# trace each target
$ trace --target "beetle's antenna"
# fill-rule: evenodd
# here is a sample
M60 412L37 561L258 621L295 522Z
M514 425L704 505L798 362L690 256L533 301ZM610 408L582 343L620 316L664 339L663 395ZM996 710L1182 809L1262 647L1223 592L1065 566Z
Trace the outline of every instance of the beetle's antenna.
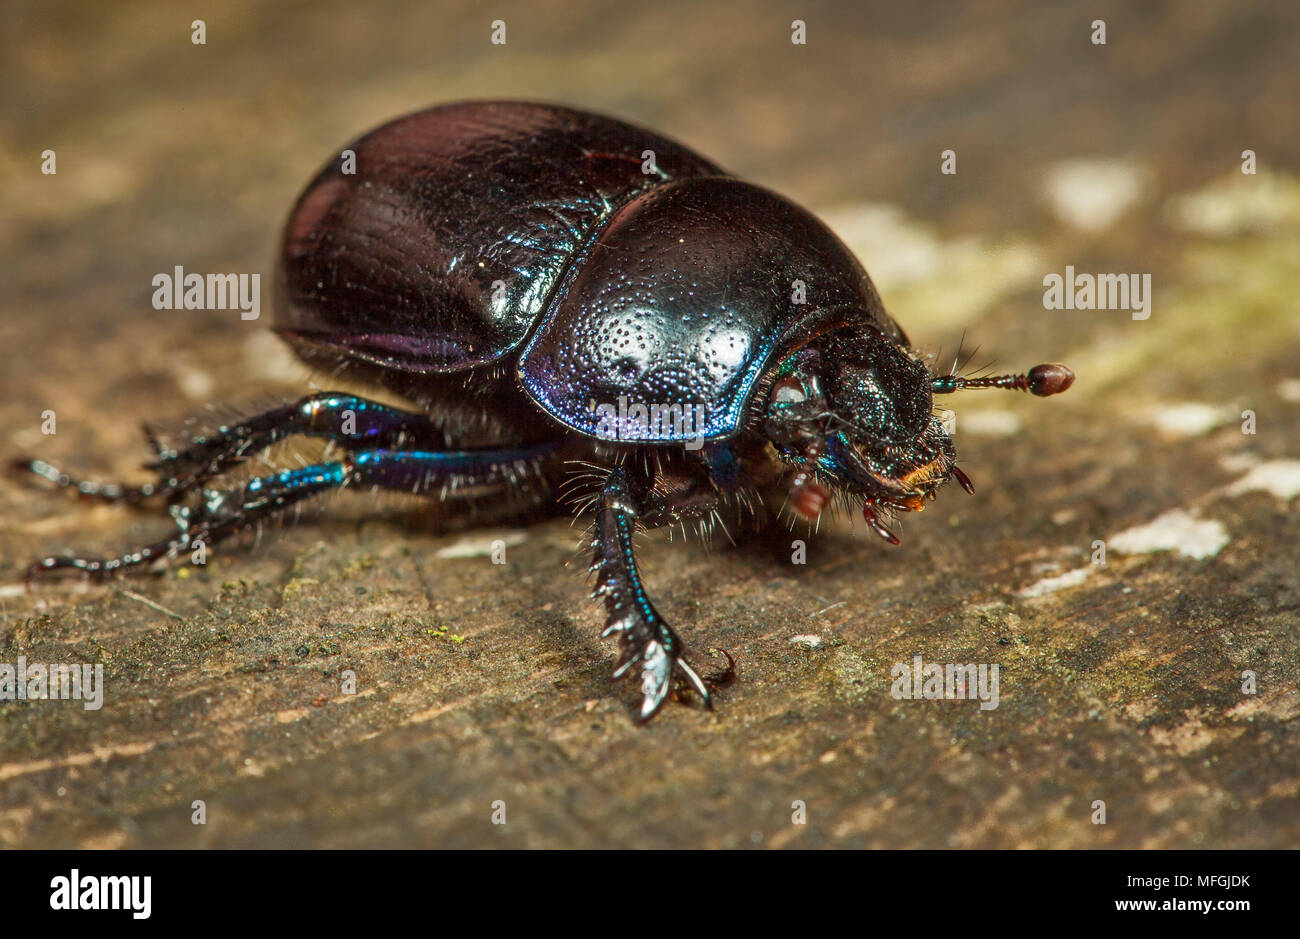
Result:
M994 376L978 378L964 378L954 374L935 376L932 381L932 393L937 394L953 393L960 390L978 388L998 388L1027 391L1037 396L1048 396L1060 393L1068 389L1074 381L1074 373L1064 365L1044 363L1034 367L1024 374Z

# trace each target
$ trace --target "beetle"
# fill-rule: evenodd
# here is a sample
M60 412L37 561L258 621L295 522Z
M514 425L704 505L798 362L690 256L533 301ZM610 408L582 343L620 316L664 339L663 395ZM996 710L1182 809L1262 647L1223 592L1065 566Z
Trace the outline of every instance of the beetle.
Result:
M275 278L274 329L306 363L350 382L386 389L412 403L406 410L343 391L324 392L165 446L150 434L156 480L138 487L78 481L38 459L19 465L88 498L164 505L180 530L170 538L114 558L47 557L31 566L28 578L68 570L96 579L172 557L258 524L315 495L347 487L414 493L464 508L524 513L575 499L592 521L590 570L608 614L604 634L622 642L613 678L641 670L641 720L652 718L674 687L691 688L711 707L710 688L653 602L638 572L632 537L638 529L694 524L705 532L723 510L769 506L767 514L813 520L834 504L859 504L868 526L892 545L899 542L882 517L918 510L950 479L974 492L933 405L933 395L976 387L1003 387L1049 396L1069 388L1074 376L1064 365L1038 365L1026 374L976 378L933 373L885 308L865 270L845 245L811 213L769 190L740 180L678 143L621 121L553 105L485 100L437 106L387 123L350 144L354 173L332 158L300 195L284 228ZM302 434L335 444L321 461L217 488L212 481L273 445Z

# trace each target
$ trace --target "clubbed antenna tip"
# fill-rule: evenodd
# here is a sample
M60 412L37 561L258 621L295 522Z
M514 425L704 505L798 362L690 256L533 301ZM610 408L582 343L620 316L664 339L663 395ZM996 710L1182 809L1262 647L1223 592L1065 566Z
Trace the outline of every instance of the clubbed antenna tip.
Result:
M1059 364L1045 363L1034 367L1028 372L1029 390L1032 394L1045 397L1063 392L1072 385L1075 377L1073 372L1068 367Z
M1000 388L1025 391L1044 397L1064 392L1072 385L1075 375L1069 368L1061 364L1044 363L1034 367L1024 374L995 376L979 378L964 378L953 374L937 376L933 379L932 388L934 394L952 393L960 390L978 388Z

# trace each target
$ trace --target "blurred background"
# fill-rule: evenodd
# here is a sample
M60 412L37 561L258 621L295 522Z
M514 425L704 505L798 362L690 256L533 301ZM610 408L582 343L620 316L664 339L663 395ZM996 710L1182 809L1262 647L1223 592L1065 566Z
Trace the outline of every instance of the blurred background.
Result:
M270 274L276 236L292 201L314 171L357 134L412 109L467 98L530 98L595 110L649 127L814 210L853 247L914 343L930 351L980 348L971 366L1068 362L1080 379L1063 399L958 396L957 445L980 490L974 500L951 494L905 525L904 547L892 553L839 525L811 544L807 568L791 567L787 542L722 550L648 540L644 564L664 611L694 647L729 649L740 670L716 717L673 707L648 730L632 726L623 689L604 681L614 656L577 573L558 574L577 540L565 521L507 533L511 563L493 567L474 537L411 531L345 499L316 519L216 557L209 568L95 587L67 583L22 590L22 568L48 552L111 553L158 537L168 524L118 508L81 506L10 477L0 483L0 660L103 661L110 682L103 711L36 703L0 710L0 844L430 846L1294 846L1300 831L1297 581L1300 403L1300 140L1296 120L1300 8L1288 2L684 3L30 3L11 0L0 11L0 168L8 185L0 226L0 446L104 479L140 478L142 420L167 428L208 407L299 397L312 378L288 357L260 323L223 311L154 311L152 277L173 270ZM936 661L1002 663L1000 709L890 698L890 666L919 654ZM1151 313L1044 309L1043 277L1076 271L1151 274ZM488 792L514 805L509 826L489 826ZM190 825L188 804L201 796L213 804L208 826ZM817 807L806 826L788 824L792 798ZM337 693L342 669L361 674L362 695ZM1095 799L1113 806L1107 826L1089 821Z

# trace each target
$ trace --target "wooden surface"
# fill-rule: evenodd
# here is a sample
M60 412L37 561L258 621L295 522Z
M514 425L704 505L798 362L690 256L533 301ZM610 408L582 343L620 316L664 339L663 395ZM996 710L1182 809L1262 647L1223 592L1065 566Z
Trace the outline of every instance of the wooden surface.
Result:
M228 312L154 311L150 278L170 269L269 273L272 244L290 202L315 168L350 137L396 114L459 97L532 97L592 108L651 126L823 214L853 246L916 344L951 355L960 337L1001 369L1067 361L1080 379L1060 400L975 392L955 398L958 448L980 491L947 491L922 515L907 518L898 550L837 524L810 540L807 565L790 564L789 534L750 538L738 548L645 538L642 561L661 608L696 649L727 648L739 671L712 714L672 705L648 728L630 719L635 689L606 681L615 653L573 564L578 531L562 519L510 533L507 565L491 565L474 533L441 534L357 495L194 568L94 588L65 583L22 592L19 573L36 555L67 550L107 554L166 533L165 519L79 504L13 479L0 480L0 662L102 662L108 687L101 711L66 702L0 702L0 846L57 846L1293 846L1300 840L1300 519L1295 512L1300 390L1300 143L1295 120L1297 11L1286 3L1157 4L800 5L809 45L791 45L789 5L544 3L400 5L9 4L3 14L5 216L0 229L0 451L32 454L103 479L140 478L142 419L171 429L212 402L244 409L302 394L311 385L258 324ZM1152 315L1043 309L1041 278L1070 264L1082 271L1151 273ZM934 662L999 664L1001 705L894 699L889 670L917 655ZM1194 523L1164 551L1144 550L1141 529L1181 509ZM207 19L207 45L190 44L190 20ZM488 43L494 17L507 20L507 45ZM1089 42L1091 20L1107 20L1107 45ZM957 151L957 175L939 173L941 150ZM57 151L57 176L40 175L43 149ZM1242 150L1256 150L1260 173L1240 173ZM339 692L346 669L358 673L358 695ZM40 434L43 410L57 412L57 434ZM207 802L207 825L191 824L192 801ZM1105 567L1090 563L1095 540L1108 543ZM790 824L794 800L807 804L807 824ZM490 824L496 799L506 801L506 825Z

